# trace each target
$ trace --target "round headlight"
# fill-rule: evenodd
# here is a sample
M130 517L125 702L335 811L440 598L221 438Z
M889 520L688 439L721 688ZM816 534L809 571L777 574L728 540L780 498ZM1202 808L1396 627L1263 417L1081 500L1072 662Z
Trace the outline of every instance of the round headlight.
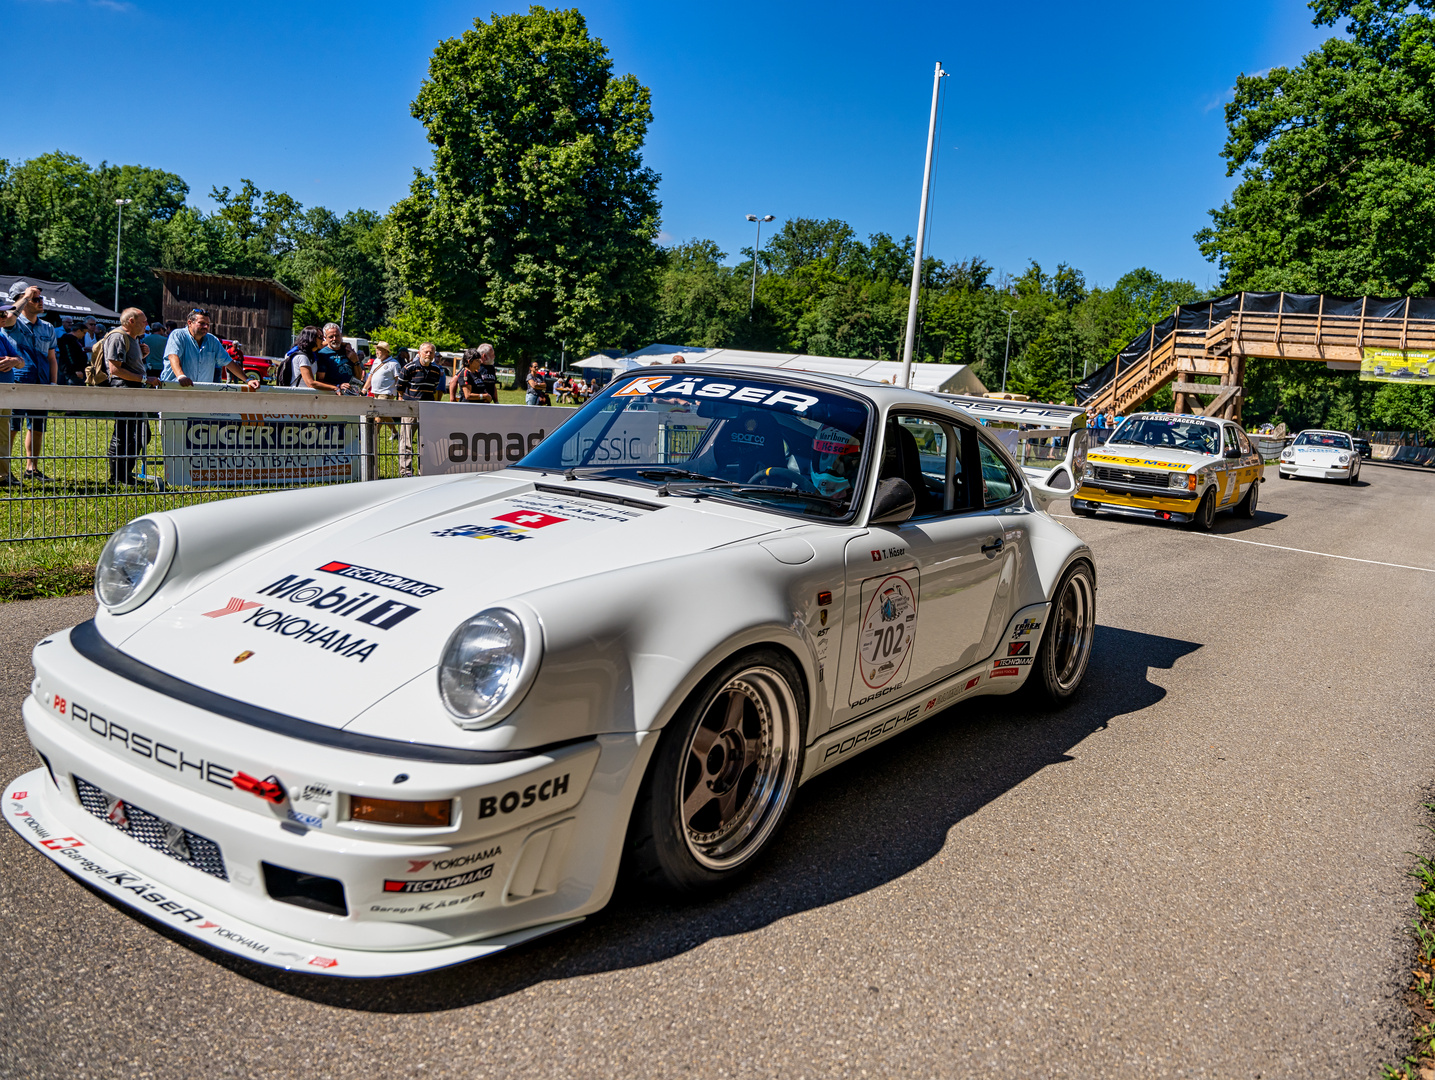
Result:
M152 595L162 581L175 549L173 526L167 518L140 518L125 525L111 536L101 553L95 573L95 594L100 603L113 615L137 608Z
M537 642L530 642L522 622L513 612L502 609L489 609L470 618L453 632L444 648L438 670L439 691L445 705L460 726L470 729L498 721L515 704L537 666Z

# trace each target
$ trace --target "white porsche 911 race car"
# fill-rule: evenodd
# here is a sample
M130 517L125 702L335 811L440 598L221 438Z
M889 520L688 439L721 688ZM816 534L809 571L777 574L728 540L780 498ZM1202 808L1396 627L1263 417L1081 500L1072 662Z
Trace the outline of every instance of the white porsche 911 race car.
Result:
M1361 454L1349 435L1342 432L1312 429L1300 432L1289 446L1281 451L1278 468L1282 479L1301 477L1342 480L1349 484L1355 484L1360 472Z
M1058 705L1079 688L1092 650L1096 577L1090 549L1042 509L1073 486L1069 460L1034 482L964 410L935 396L836 377L737 369L625 373L512 469L378 482L245 498L141 517L110 538L96 572L97 618L38 643L24 722L41 764L3 790L5 819L41 853L92 887L197 940L268 965L336 975L387 976L460 963L570 924L606 904L625 853L636 873L683 893L708 889L751 867L781 827L801 783L970 696L1011 693L1027 684Z

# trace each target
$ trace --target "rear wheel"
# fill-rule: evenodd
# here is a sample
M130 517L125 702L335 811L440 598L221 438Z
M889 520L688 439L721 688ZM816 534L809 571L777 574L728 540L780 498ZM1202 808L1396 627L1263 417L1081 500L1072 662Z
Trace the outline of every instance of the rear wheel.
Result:
M1251 519L1255 517L1257 507L1259 490L1261 482L1260 477L1256 477L1252 482L1246 495L1238 505L1236 509L1236 516Z
M1215 503L1214 489L1208 489L1202 497L1191 523L1191 528L1197 531L1208 532L1214 527Z
M741 655L727 662L688 700L659 736L660 742L630 826L630 845L637 874L684 893L698 893L720 887L749 869L785 820L793 800L804 737L806 702L801 677L790 657L766 648Z
M1061 706L1075 694L1088 667L1094 638L1094 604L1095 596L1094 573L1088 563L1079 562L1070 567L1057 587L1047 619L1046 630L1034 661L1035 670L1029 683L1036 693L1052 704Z

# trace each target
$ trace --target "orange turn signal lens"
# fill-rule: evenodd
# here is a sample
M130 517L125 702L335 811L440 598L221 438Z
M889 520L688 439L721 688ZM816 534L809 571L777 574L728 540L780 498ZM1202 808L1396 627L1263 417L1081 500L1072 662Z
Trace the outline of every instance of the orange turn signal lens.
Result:
M383 799L352 795L350 799L350 820L416 827L447 827L452 823L452 800L413 801Z

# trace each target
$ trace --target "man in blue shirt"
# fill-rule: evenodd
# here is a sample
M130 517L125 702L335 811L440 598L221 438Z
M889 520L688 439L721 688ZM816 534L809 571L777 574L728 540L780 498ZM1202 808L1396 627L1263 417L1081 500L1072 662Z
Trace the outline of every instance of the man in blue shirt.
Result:
M16 305L19 317L7 332L24 362L23 366L14 371L12 382L51 385L59 382L55 340L58 336L58 329L43 320L44 302L40 287L18 280L10 288L9 297ZM35 480L48 480L38 467L46 426L46 411L15 410L10 420L11 437L24 426L27 430L25 440L25 478Z
M12 302L6 300L0 303L0 384L7 384L13 381L14 370L23 366L24 362L8 332L17 320L17 310ZM10 446L12 439L10 428L10 409L0 410L0 433L3 437L3 451L0 455L0 487L17 487L23 485L19 479L12 477L10 470Z
M165 363L160 380L189 388L194 382L209 383L217 381L220 371L227 370L252 390L257 390L260 382L247 374L239 363L233 360L223 346L219 338L210 333L210 321L206 310L196 309L189 313L186 328L174 330L169 336L164 350Z

